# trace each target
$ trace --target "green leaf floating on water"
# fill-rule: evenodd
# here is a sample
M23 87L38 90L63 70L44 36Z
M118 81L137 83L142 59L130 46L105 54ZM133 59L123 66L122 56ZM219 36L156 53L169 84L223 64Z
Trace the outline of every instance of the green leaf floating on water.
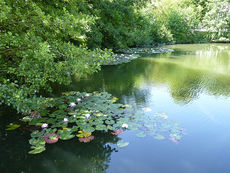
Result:
M170 134L170 137L175 138L177 140L181 140L182 137L180 135L176 134Z
M36 118L32 119L29 123L29 125L36 125L38 123L42 123L47 121L47 119L45 118Z
M66 130L62 130L57 132L60 134L60 139L63 140L67 140L71 139L75 137L72 133L71 135L71 131Z
M82 130L86 131L87 132L91 132L91 133L95 131L95 129L93 127L89 126L85 126Z
M117 146L121 148L125 147L129 145L129 142L121 140L117 142Z
M110 125L108 125L107 128L107 130L115 130L116 128Z
M35 146L40 145L45 145L45 142L44 138L40 137L41 138L33 138L29 140L29 142L30 144Z
M20 127L20 125L16 124L12 124L12 123L8 125L7 126L6 130L14 130Z
M30 148L34 149L28 152L30 154L37 154L42 152L46 150L46 148L42 145L37 145L39 146L33 146Z
M60 137L61 140L69 140L75 137L74 135L70 134L61 134Z
M43 135L44 133L42 130L41 132L37 130L31 133L31 137L39 137Z
M162 140L166 138L165 137L159 134L153 137L158 140Z
M135 123L129 123L128 126L129 124L128 129L133 131L138 130L138 128L141 126L139 124Z
M140 132L136 134L136 136L141 138L146 137L146 134L144 132Z
M115 121L111 120L106 120L105 123L109 125L111 125L115 123Z
M107 127L104 125L97 125L96 128L96 130L107 130Z

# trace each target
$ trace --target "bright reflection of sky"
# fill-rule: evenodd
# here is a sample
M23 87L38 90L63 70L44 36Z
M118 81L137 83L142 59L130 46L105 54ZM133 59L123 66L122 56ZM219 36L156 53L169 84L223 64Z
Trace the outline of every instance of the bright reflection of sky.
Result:
M168 115L169 119L180 123L187 133L179 144L175 144L168 140L162 141L157 141L150 137L142 138L138 138L131 132L126 133L121 136L124 139L130 141L130 145L126 148L120 149L118 153L113 153L108 173L124 173L128 172L137 173L141 172L146 173L215 173L219 172L224 173L230 173L230 168L229 164L230 156L230 115L229 113L230 97L219 94L214 95L205 89L200 91L197 97L186 103L176 101L172 96L171 89L167 82L163 83L155 83L155 79L150 82L148 80L144 79L137 85L139 92L143 92L145 98L145 102L140 102L136 105L139 107L147 107L151 108L153 113L159 112L160 113L164 112ZM135 104L136 98L131 98L125 100L131 104ZM200 51L198 54L204 56ZM206 56L210 52L205 52Z

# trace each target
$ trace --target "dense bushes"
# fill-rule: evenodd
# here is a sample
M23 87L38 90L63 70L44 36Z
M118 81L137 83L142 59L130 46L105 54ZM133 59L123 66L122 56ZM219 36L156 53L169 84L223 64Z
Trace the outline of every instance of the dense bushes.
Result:
M95 21L94 17L81 12L80 5L85 5L80 1L29 1L19 0L15 1L1 1L1 19L0 24L1 28L0 37L0 63L0 68L1 72L0 81L0 103L12 104L18 111L27 112L34 109L40 102L46 100L40 98L38 93L42 90L51 90L50 84L56 82L60 84L69 84L71 80L71 74L78 73L79 75L86 74L90 74L100 69L100 64L106 60L109 56L110 52L97 49L89 51L86 47L86 32L90 30L90 25Z

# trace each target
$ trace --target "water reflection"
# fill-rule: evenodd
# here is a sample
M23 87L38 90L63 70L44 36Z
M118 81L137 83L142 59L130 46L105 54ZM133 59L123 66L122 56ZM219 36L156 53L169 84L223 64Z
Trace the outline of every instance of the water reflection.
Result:
M155 85L159 87L162 85L166 85L169 89L172 97L179 103L185 104L197 98L201 92L207 92L212 95L221 96L230 96L230 46L227 44L203 44L201 45L177 45L167 46L167 48L175 49L175 52L164 54L143 57L128 64L124 64L119 66L107 66L100 72L83 80L76 79L70 87L71 90L92 91L96 90L107 91L123 99L124 101L130 98L134 99L134 103L138 104L138 102L145 102L146 96L149 92L145 86L150 85Z
M15 117L16 112L6 109L1 108L0 125L0 168L1 172L9 173L14 172L31 172L38 173L42 172L47 173L61 173L66 172L70 173L74 172L85 173L105 173L109 165L111 157L111 153L117 151L117 149L108 144L115 144L120 139L116 136L106 133L95 133L95 140L87 144L83 143L79 143L76 138L72 140L66 141L61 141L54 145L47 145L47 150L43 153L36 155L29 155L28 153L30 146L28 141L30 134L29 129L21 129L18 131L4 131L5 126L11 122L15 121Z
M67 90L74 90L90 92L96 90L105 91L109 92L118 97L124 102L144 107L148 106L155 111L165 111L169 117L171 119L181 122L182 126L188 130L189 134L179 145L174 145L168 141L153 141L153 138L138 139L133 135L128 132L121 136L131 143L127 148L118 152L113 152L117 150L107 144L118 142L117 136L102 134L97 134L95 140L88 144L82 144L75 140L59 142L57 144L48 146L46 152L33 156L27 154L29 147L28 138L30 132L21 131L5 132L4 129L6 124L14 121L15 112L8 110L0 111L0 146L0 168L1 172L77 172L81 173L108 172L121 173L130 172L134 173L144 172L149 173L154 171L163 173L174 172L180 173L191 172L202 173L206 172L213 173L220 172L225 173L229 173L230 169L228 165L230 154L229 126L230 119L229 115L230 91L230 44L215 44L203 45L178 45L166 46L176 50L173 53L142 57L130 63L117 66L105 66L101 72L82 80L76 79L68 88L56 87L56 93ZM220 96L227 97L221 100Z

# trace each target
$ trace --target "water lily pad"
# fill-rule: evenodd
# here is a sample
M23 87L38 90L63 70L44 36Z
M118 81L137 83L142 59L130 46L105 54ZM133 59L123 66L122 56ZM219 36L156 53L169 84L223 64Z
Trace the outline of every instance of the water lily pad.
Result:
M28 152L30 154L37 154L42 152L46 150L46 148L42 145L38 145L40 146L30 147L34 149Z
M61 130L63 131L58 131L59 135L60 135L60 139L63 140L67 140L71 139L75 137L72 133L71 135L71 131L65 130Z
M26 122L27 122L31 121L31 117L30 116L26 116L22 118L21 121Z
M6 131L7 130L14 130L20 127L20 125L11 123L12 124L7 125Z
M174 138L179 141L180 139L181 141L182 136L178 134L170 134L170 137Z
M108 125L107 128L107 130L115 130L116 128L110 125Z
M37 130L31 133L31 137L33 137L33 138L42 136L44 133L44 131L39 131Z
M47 119L45 118L36 118L32 119L29 123L29 125L37 125L35 124L46 122Z
M96 130L107 130L107 127L104 125L97 125L96 128Z
M95 131L95 128L94 128L90 126L86 126L82 129L87 132L91 132L91 133Z
M90 132L85 131L81 130L82 131L78 131L78 134L76 136L80 138L85 138L91 136L92 133Z
M117 146L121 148L125 147L129 145L129 142L121 140L117 142Z
M153 137L158 140L162 140L166 138L162 135L159 134Z
M111 125L115 123L115 121L111 120L106 120L105 123L109 125Z
M29 141L29 143L32 145L36 145L34 146L39 145L45 145L45 140L41 137L37 138L31 138Z
M136 134L136 136L141 138L146 137L146 134L144 132L140 132Z

